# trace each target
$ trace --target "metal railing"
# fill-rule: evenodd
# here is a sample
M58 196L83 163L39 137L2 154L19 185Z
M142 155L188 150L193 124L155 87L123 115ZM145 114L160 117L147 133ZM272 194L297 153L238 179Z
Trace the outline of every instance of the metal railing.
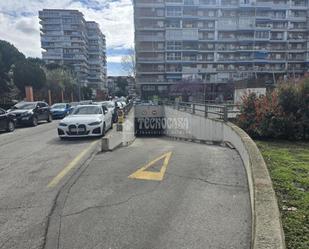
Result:
M221 119L225 122L232 118L236 118L236 117L240 112L240 107L239 105L231 104L206 104L202 103L186 102L166 102L164 104L172 107L177 110L184 111L197 115L198 115L211 118L217 118Z

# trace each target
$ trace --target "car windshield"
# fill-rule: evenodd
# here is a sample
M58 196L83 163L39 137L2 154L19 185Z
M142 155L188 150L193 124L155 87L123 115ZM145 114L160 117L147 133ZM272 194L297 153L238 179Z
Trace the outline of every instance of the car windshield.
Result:
M73 112L72 115L85 115L98 114L102 114L102 109L97 106L78 106L80 107L76 107Z
M66 104L54 104L54 106L53 104L51 108L58 109L65 109L66 108Z
M24 103L19 103L14 106L14 109L34 109L36 105L35 103L31 103L23 102Z
M103 101L102 106L104 106L108 108L114 108L114 105L110 102L104 102Z
M80 103L76 102L71 102L70 105L72 107L74 107L78 105Z

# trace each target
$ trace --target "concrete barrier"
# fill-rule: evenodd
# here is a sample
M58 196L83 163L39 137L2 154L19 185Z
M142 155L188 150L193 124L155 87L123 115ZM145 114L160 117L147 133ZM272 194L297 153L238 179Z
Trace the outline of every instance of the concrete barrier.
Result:
M121 130L117 129L117 125L114 125L113 129L106 135L102 138L101 145L101 150L102 152L107 151L111 151L121 146L126 146L133 142L135 140L134 119L134 109L133 107L127 115L125 120L123 124L121 124Z
M226 142L231 143L239 153L243 161L246 170L248 181L250 195L252 219L252 238L251 249L284 249L285 245L284 236L277 201L267 167L259 150L253 140L241 129L234 124L191 114L186 112L176 110L166 105L164 109L166 120L185 120L186 124L180 125L176 127L172 125L167 125L165 131L167 136L195 140L201 140L220 143Z

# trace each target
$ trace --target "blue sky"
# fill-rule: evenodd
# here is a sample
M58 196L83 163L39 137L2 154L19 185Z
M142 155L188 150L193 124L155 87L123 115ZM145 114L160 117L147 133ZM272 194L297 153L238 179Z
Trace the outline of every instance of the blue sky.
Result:
M0 39L8 41L13 44L22 52L27 56L36 57L41 57L40 38L40 28L38 16L38 11L44 8L52 8L75 9L81 11L84 15L86 20L99 22L102 32L106 35L107 47L108 75L123 75L127 74L121 69L121 57L128 53L128 49L133 48L134 38L133 9L132 0L0 0Z

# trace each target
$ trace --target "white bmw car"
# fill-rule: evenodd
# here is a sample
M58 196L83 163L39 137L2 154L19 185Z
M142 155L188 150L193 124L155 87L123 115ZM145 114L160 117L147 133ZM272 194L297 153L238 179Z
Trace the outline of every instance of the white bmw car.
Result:
M60 138L75 137L101 136L104 136L106 131L112 127L112 120L111 115L106 115L107 113L103 109L101 105L80 105L75 107L72 113L68 116L61 120L58 126L58 134Z

